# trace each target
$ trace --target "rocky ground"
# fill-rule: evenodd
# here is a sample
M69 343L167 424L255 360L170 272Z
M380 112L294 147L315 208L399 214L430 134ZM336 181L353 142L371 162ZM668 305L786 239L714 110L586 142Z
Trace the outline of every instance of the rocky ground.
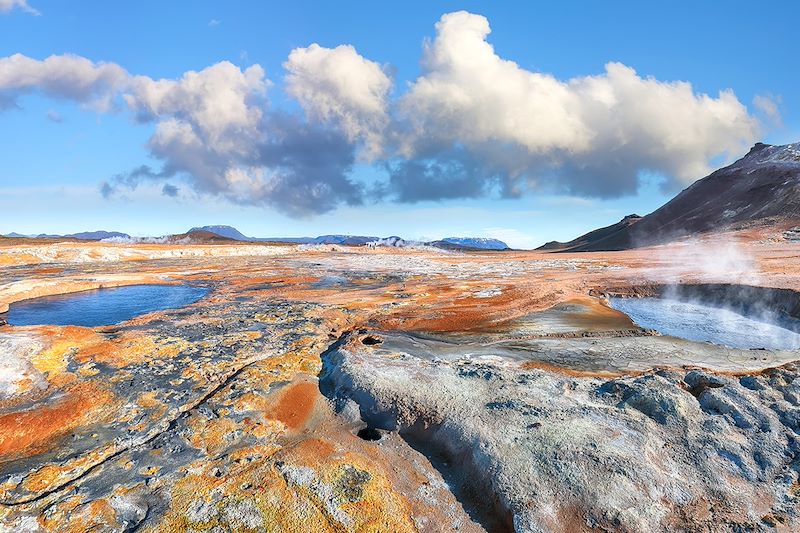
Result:
M190 283L209 287L210 294L190 307L153 313L108 328L0 325L0 530L25 531L537 531L798 530L800 398L796 352L735 350L652 335L603 303L602 291L661 283L735 283L800 290L800 244L760 235L740 241L729 236L675 247L602 254L482 253L253 245L127 245L17 241L0 243L0 313L18 299L135 283Z

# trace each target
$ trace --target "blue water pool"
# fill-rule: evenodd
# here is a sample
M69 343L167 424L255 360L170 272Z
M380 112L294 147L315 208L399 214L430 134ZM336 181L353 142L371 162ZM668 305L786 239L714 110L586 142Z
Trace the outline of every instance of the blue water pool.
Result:
M7 317L8 324L19 326L30 325L71 325L91 327L116 324L149 312L178 308L196 302L208 293L207 288L184 285L134 285L124 287L100 289L62 295L42 297L18 302L11 305Z
M698 303L659 298L610 298L611 307L623 312L641 327L655 330L662 334L694 341L707 342L743 349L762 348L777 350L800 350L800 334L785 328L778 324L745 316L724 308L712 307Z

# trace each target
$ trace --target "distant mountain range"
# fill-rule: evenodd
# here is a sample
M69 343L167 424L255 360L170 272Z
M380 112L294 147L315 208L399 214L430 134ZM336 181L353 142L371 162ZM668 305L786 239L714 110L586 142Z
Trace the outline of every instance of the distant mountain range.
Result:
M379 239L378 237L346 235L324 235L312 238L311 237L293 238L263 238L254 240L265 242L273 242L303 244L333 244L357 246L363 246L368 243Z
M374 236L367 236L332 234L315 237L286 238L282 237L261 238L247 237L231 226L215 225L192 228L187 234L198 231L210 232L220 236L235 240L253 242L268 242L302 244L331 244L355 246L363 246L369 243L379 243L383 245L395 246L401 243L411 243L396 236L385 238ZM509 249L508 245L500 240L489 238L471 238L449 237L436 241L424 242L420 244L448 249L501 250Z
M197 242L217 242L228 241L251 242L265 242L292 244L331 244L351 246L364 246L370 243L392 246L399 246L412 243L395 236L383 239L375 236L366 236L333 234L314 237L281 237L259 238L246 236L234 227L225 225L207 225L209 226L194 227L182 234L171 235L160 238L162 242L177 242L183 240L189 240ZM444 239L419 244L448 249L479 250L506 250L510 248L505 243L496 239L448 237ZM103 231L93 231L62 235L41 234L37 235L24 235L17 233L9 233L4 237L15 238L72 239L83 240L136 240L126 233Z
M195 227L189 230L185 235L197 234L197 232L209 232L219 236L238 241L253 242L268 242L298 244L334 244L360 246L379 239L379 237L346 235L326 235L315 237L271 237L267 238L249 237L243 234L234 227L223 225L208 225L210 226Z
M746 155L734 163L698 180L660 208L646 216L628 215L615 224L594 230L568 242L551 241L538 249L543 251L564 252L613 251L660 244L677 239L710 233L751 228L768 227L780 230L793 239L800 239L800 161L800 143L777 146L757 143ZM83 232L64 235L24 235L9 232L6 238L44 238L55 239L136 241L145 242L175 242L187 239L196 242L270 242L275 243L391 246L396 247L423 246L462 250L508 250L508 246L500 240L488 238L450 237L428 242L407 241L397 236L384 238L355 235L324 235L316 237L281 237L259 238L246 236L231 226L212 225L192 228L184 234L147 239L132 239L127 233L104 231Z
M112 231L113 232L99 230L99 231L82 232L62 235L54 234L25 235L14 232L4 235L5 237L14 238L31 238L54 239L66 239L89 240L100 240L112 238L130 238L130 235L124 233Z
M539 249L563 252L604 251L622 250L665 243L677 239L711 233L762 227L791 231L791 227L800 225L800 143L777 146L757 143L746 155L734 163L718 170L692 184L663 206L647 216L630 215L617 223L588 233L568 242L550 242Z
M433 241L425 244L442 248L450 248L454 249L465 248L470 249L493 250L499 251L509 249L508 245L504 242L493 238L472 238L448 237L437 241Z

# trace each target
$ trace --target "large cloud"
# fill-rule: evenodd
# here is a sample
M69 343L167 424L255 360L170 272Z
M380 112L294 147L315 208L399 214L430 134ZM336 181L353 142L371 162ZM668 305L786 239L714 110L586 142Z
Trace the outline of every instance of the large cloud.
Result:
M130 108L135 111L140 120L159 120L165 117L180 124L162 124L153 142L158 145L163 139L187 126L200 142L214 152L221 154L246 154L259 141L264 99L269 83L262 68L256 65L243 70L224 60L199 72L189 71L178 80L163 79L158 81L141 75L132 79L125 100ZM242 140L248 141L244 146Z
M177 80L166 79L156 80L139 75L130 80L124 100L140 122L156 122L155 131L147 145L154 156L164 161L165 169L159 173L167 176L183 171L192 177L192 185L199 191L238 197L237 189L241 180L234 178L241 169L255 165L258 158L258 146L264 140L263 123L263 109L268 82L261 67L253 66L243 71L229 62L220 62L199 72L189 71ZM134 184L136 175L132 174L118 182L124 184Z
M117 175L101 184L100 192L109 199L124 189L135 189L144 181L187 180L191 188L200 193L220 196L236 203L268 206L293 216L303 216L328 211L343 203L353 205L361 202L361 188L349 178L355 159L356 141L366 130L356 132L338 120L344 116L315 117L337 119L336 125L328 125L269 110L266 95L270 83L259 65L243 69L224 61L197 72L188 71L179 78L155 80L146 76L132 76L119 66L111 63L95 63L77 56L53 56L41 61L17 54L0 60L0 102L14 107L20 95L35 91L92 105L97 111L110 111L114 103L123 102L139 122L154 123L154 132L146 145L152 155L163 163L162 169L154 169L144 165ZM178 192L176 185L167 183L165 194L176 196Z
M619 63L608 63L604 74L561 81L548 74L532 72L498 56L486 39L491 29L486 18L465 12L445 14L436 25L436 38L424 47L423 73L400 100L398 108L401 129L399 149L404 158L429 161L415 179L406 173L402 179L392 176L398 197L413 200L417 189L423 193L418 199L425 199L430 170L450 163L452 153L466 150L479 164L470 174L486 188L498 183L503 194L514 195L525 189L547 187L591 196L613 196L635 192L640 171L650 171L666 175L669 185L687 184L708 172L710 158L738 154L758 136L758 124L731 91L721 91L717 98L695 93L688 82L667 83L639 76L634 70ZM473 195L474 187L465 189L465 196Z
M375 189L393 201L408 202L500 195L511 198L537 189L585 196L612 197L635 192L643 171L665 175L667 187L681 186L707 173L712 160L740 154L755 139L760 125L730 90L713 97L696 93L688 82L665 82L643 77L621 63L609 63L602 74L565 80L529 70L498 56L486 39L491 29L485 17L461 12L444 15L436 25L436 37L423 48L422 73L398 98L392 98L392 81L384 66L363 57L349 44L328 49L315 44L293 50L284 65L286 92L301 104L305 117L272 109L266 95L271 84L259 65L243 69L225 61L168 80L129 75L121 66L68 55L55 56L39 61L18 54L0 59L0 106L17 106L21 95L34 91L73 100L104 112L127 107L137 121L153 124L154 131L146 146L162 168L140 167L111 178L101 190L111 197L121 188L135 188L143 181L162 181L164 193L174 197L188 190L215 195L237 203L268 206L298 217L363 202L363 188L350 178L357 157L371 161L389 177Z
M0 103L8 107L18 106L18 97L34 91L87 104L101 113L121 108L123 103L138 122L154 124L154 133L146 144L152 156L162 162L162 168L156 169L143 165L115 176L101 184L100 192L109 199L124 189L136 189L142 181L165 182L162 189L167 196L177 196L180 190L168 180L183 179L198 193L216 195L240 204L268 206L293 216L302 216L329 211L342 203L357 204L361 202L361 188L348 178L355 160L356 147L347 133L336 127L315 123L268 109L267 90L271 84L259 65L243 69L224 61L197 72L190 70L177 79L153 79L146 76L133 76L114 63L94 63L82 57L65 55L38 60L18 54L0 59Z
M154 80L140 75L132 79L124 99L140 121L156 121L156 129L148 144L151 153L164 162L164 168L157 172L147 168L118 176L102 188L106 195L112 195L116 186L136 187L141 180L166 179L178 174L189 176L191 186L199 192L219 195L235 203L268 206L293 216L302 216L331 210L342 202L352 204L360 202L360 189L347 178L354 162L354 147L338 130L306 122L277 112L269 112L265 93L270 84L259 65L242 70L228 62L220 62L199 72L187 72L178 80Z
M312 119L334 122L342 129L351 141L363 141L368 159L376 157L381 153L385 131L389 122L388 107L388 94L392 85L391 79L378 64L361 57L352 46L344 45L331 49L313 44L306 48L298 48L292 51L284 65L287 71L286 88L288 94L297 99Z

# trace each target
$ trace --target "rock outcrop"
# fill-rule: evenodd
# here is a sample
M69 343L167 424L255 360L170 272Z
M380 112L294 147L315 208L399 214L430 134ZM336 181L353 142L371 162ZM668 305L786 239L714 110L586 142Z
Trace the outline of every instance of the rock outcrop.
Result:
M565 252L622 250L664 243L680 238L700 236L707 233L758 227L775 227L782 230L797 225L800 220L800 143L777 146L758 143L743 158L697 181L659 209L639 219L626 218L614 225L591 232L568 243L549 243L542 248Z
M709 370L650 370L640 375L606 379L575 377L540 369L530 369L503 358L468 355L443 360L351 342L326 356L322 387L343 408L355 401L362 418L373 427L398 432L429 457L444 457L443 476L463 494L476 491L465 505L474 506L485 527L507 526L519 531L668 531L676 529L699 531L754 531L777 525L790 529L799 527L800 413L800 382L797 365L789 364L773 370L739 376L721 375Z

